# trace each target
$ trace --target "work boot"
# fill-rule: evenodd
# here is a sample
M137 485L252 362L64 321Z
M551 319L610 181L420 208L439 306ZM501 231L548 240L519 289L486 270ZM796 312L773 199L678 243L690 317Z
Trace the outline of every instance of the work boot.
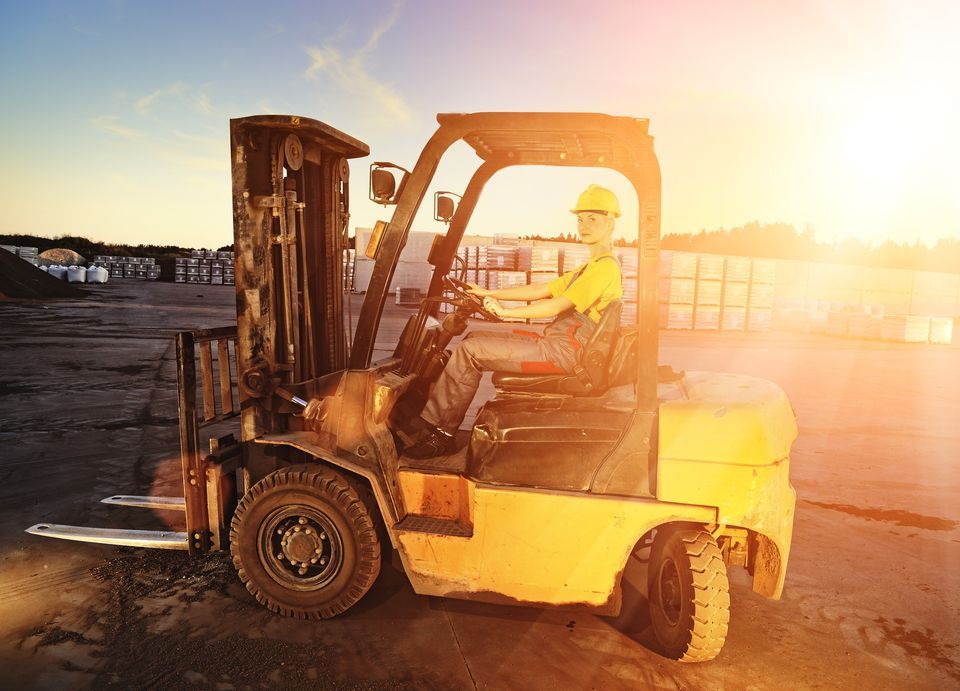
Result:
M438 456L452 454L456 449L454 436L439 428L434 428L422 436L418 442L404 451L404 456L417 460L432 458Z

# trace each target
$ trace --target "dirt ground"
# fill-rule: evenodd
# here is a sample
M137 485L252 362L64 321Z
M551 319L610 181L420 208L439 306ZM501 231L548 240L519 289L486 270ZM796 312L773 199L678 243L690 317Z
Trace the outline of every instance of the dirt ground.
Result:
M724 370L770 378L785 388L799 417L800 435L793 453L792 480L800 496L784 597L773 602L752 594L745 572L731 570L732 618L726 646L718 660L686 666L662 658L652 650L642 590L628 589L626 607L618 619L415 596L402 572L387 564L372 591L343 617L319 623L284 619L255 604L222 554L191 560L183 553L97 546L31 537L22 530L36 522L143 528L173 525L164 513L111 507L98 501L115 493L178 494L174 334L177 330L227 325L233 321L234 295L229 287L121 281L93 288L88 298L0 305L0 688L439 688L888 689L960 688L960 347L898 345L787 334L741 335L662 332L661 362L686 370ZM397 333L406 313L391 307L382 345ZM640 565L626 574L631 583L643 578Z

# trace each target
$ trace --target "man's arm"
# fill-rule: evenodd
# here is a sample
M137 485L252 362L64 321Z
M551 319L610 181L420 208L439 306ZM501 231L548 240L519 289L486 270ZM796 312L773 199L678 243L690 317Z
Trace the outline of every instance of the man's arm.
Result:
M478 287L471 284L471 288L470 292L480 297L491 297L502 300L507 300L528 301L539 300L550 297L551 295L548 283L539 283L492 290Z
M562 296L538 301L530 305L515 307L504 307L495 299L488 298L483 301L487 310L498 316L503 317L528 319L553 317L575 306L569 298Z

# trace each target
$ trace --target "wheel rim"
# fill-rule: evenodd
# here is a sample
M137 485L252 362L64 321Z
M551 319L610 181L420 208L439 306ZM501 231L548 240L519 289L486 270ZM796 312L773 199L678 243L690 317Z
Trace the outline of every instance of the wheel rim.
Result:
M679 572L675 563L672 559L666 559L662 562L659 572L657 581L658 597L660 608L669 626L678 626L680 619L681 603L681 586Z
M260 561L271 578L285 587L299 591L311 591L321 589L337 576L342 565L343 557L342 539L335 525L327 515L317 509L302 505L291 505L273 511L261 525L258 537L258 549Z

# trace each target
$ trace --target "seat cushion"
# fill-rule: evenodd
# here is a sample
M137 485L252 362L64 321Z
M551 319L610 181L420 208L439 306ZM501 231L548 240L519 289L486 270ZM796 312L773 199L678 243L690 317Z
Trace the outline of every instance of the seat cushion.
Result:
M492 377L492 381L496 389L505 391L516 392L543 393L559 393L559 383L564 379L570 376L569 374L553 375L536 375L495 372Z

